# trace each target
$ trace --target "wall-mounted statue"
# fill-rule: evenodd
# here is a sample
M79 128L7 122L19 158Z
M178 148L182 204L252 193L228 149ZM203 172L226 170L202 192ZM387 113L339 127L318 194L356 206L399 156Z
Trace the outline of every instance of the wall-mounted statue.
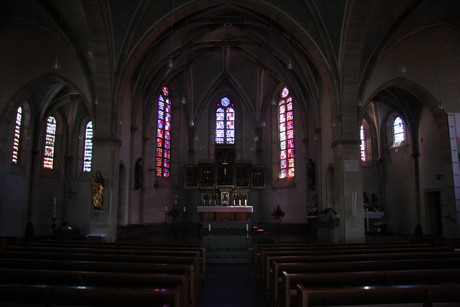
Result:
M100 171L98 170L97 169L92 179L91 189L92 191L92 200L93 208L97 210L103 210L104 204L104 180Z

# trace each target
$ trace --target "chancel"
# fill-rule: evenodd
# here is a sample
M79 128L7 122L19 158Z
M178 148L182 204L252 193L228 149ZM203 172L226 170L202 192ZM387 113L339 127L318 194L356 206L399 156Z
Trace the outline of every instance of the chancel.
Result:
M0 276L24 276L8 270L21 265L13 259L24 257L18 245L30 245L54 259L53 266L64 256L65 245L45 247L48 243L72 244L75 254L107 253L106 262L120 261L114 255L147 268L147 258L154 257L159 263L174 261L173 270L184 278L151 276L148 281L129 275L145 287L168 284L164 305L198 306L197 294L223 293L222 289L205 289L207 264L238 263L244 272L257 272L255 284L262 293L262 304L251 300L252 306L298 304L303 295L320 299L323 294L310 288L313 276L291 276L278 261L299 257L303 273L312 275L310 264L330 253L327 260L336 261L331 245L348 257L371 250L382 253L393 247L392 257L411 249L413 255L424 255L426 246L456 246L460 232L460 0L282 0L185 0L181 1L55 0L1 1L0 54L0 246L17 245L9 251L0 251L4 264ZM0 304L3 294L37 293L30 282L20 290L0 281ZM52 291L62 291L53 282L59 273L48 272L42 282ZM88 255L86 269L101 267L102 256ZM371 241L398 241L399 246L373 248ZM340 294L332 291L327 296L336 300L318 302L323 305L338 305ZM454 262L458 257L452 250L437 250ZM120 266L130 274L143 270L132 264ZM98 288L104 298L120 291ZM422 290L436 298L438 285ZM161 294L147 293L145 298L162 300ZM40 260L28 263L37 275ZM143 295L128 291L122 300ZM450 265L435 263L428 253L431 268ZM450 274L436 274L449 284ZM182 245L198 245L198 250L190 251ZM399 293L397 289L374 290L386 293ZM152 263L150 274L161 274ZM295 280L305 283L303 288L296 288ZM364 297L349 289L350 297ZM65 302L37 302L37 304L59 304ZM402 237L410 247L400 245ZM243 306L240 301L226 305Z

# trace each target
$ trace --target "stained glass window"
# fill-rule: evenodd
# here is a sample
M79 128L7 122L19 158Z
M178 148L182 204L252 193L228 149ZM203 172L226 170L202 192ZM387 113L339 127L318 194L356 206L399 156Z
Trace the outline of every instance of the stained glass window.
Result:
M55 145L56 147L55 141L56 143L56 131L57 125L56 120L53 116L49 116L47 120L45 136L44 158L43 159L43 168L49 169L53 169L54 167Z
M12 159L12 163L17 164L18 164L19 154L20 141L20 137L22 122L22 108L23 107L19 106L16 113L16 118L14 134L13 142Z
M393 123L393 130L394 144L393 144L395 147L400 145L401 143L405 141L405 137L404 124L401 118L400 117L396 117Z
M365 162L366 160L366 151L365 134L365 130L363 125L361 125L360 130L360 147L361 157L361 161Z
M294 119L293 100L287 88L283 88L279 102L278 111L278 119L279 117L278 127L280 147L280 153L279 157L280 161L280 170L279 177L280 179L287 178L291 178L295 176L295 155L294 132Z
M85 138L84 157L83 168L83 172L91 172L92 157L93 147L92 138L93 140L93 125L92 121L89 121L85 129Z
M161 93L158 98L157 104L158 104L157 110L156 129L156 141L155 164L156 176L161 177L170 177L171 157L171 102L168 96L169 92L168 88L164 86Z
M227 97L223 97L217 105L216 114L216 136L215 140L216 144L235 144L235 114L234 105Z

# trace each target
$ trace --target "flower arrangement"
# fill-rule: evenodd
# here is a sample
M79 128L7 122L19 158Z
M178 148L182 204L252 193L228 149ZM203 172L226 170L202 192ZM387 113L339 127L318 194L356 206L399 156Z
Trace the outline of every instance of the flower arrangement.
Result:
M285 212L281 209L279 205L277 205L277 206L273 211L271 214L275 221L279 223L285 215Z

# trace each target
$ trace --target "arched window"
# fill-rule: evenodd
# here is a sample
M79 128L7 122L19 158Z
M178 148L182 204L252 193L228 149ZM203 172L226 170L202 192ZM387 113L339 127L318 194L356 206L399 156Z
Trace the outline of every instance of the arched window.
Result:
M43 168L49 169L53 169L54 167L55 148L56 144L55 145L56 139L56 131L57 125L56 120L53 116L49 116L47 119L46 129L45 136L45 142L43 162Z
M227 97L223 97L217 105L216 114L216 136L215 140L216 144L235 144L235 114L234 105Z
M405 131L404 124L401 118L399 116L395 118L393 122L393 147L397 147L401 145L405 142Z
M361 157L361 161L364 162L366 161L366 141L365 130L363 125L361 125L360 128L360 147Z
M93 147L92 138L93 140L93 125L92 121L89 121L86 126L85 131L85 138L84 151L83 172L91 172L92 159Z
M293 100L289 93L289 89L286 87L281 90L281 97L279 101L278 111L279 119L278 126L280 150L280 170L279 177L280 179L287 178L293 178L295 175L295 155L294 132L294 117Z
M157 104L157 108L156 151L156 158L155 162L156 168L156 176L161 177L170 177L171 153L171 102L168 96L169 92L168 88L164 86L158 98Z
M21 132L23 113L22 115L23 110L21 106L17 108L15 125L13 142L12 155L12 163L17 164L18 164L20 148L21 140Z

